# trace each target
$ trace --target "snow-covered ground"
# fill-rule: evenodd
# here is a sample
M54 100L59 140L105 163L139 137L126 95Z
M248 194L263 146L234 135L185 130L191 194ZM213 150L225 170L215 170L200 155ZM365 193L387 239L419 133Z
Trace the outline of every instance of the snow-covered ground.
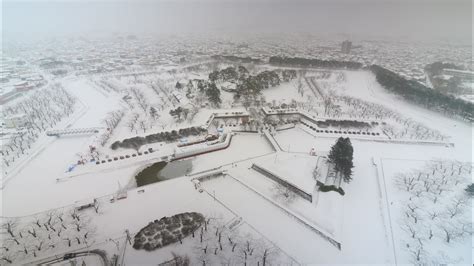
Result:
M283 103L290 104L291 100L294 100L300 102L305 100L304 94L298 93L297 88L297 81L293 80L270 89L264 90L262 94L263 94L267 102L271 102L275 101L275 103L279 105Z
M448 136L454 146L413 143L407 144L351 139L354 149L354 165L352 181L344 186L344 197L335 192L314 192L315 181L312 172L320 155L325 157L337 138L338 134L318 135L312 134L301 125L274 133L274 138L281 150L275 151L262 133L238 133L232 138L229 148L191 157L192 169L189 175L137 188L134 179L137 172L171 151L176 143L155 143L141 148L153 147L157 151L131 163L114 162L105 167L89 164L77 175L64 173L79 159L77 154L86 152L97 136L62 136L52 141L5 183L2 190L2 215L6 217L21 217L28 225L33 216L40 217L44 211L63 207L69 210L76 201L95 198L100 202L99 213L90 208L84 212L95 229L94 246L108 251L110 256L115 251L110 239L121 239L116 253L125 254L125 262L129 264L160 262L171 259L171 251L192 256L192 262L200 262L201 255L196 253L196 239L183 239L183 245L176 243L154 252L138 251L124 244L124 233L127 228L132 236L151 221L179 213L195 211L220 220L225 223L241 218L241 233L264 241L259 245L271 245L280 254L279 263L326 264L390 264L411 262L403 250L401 233L398 228L399 215L394 215L405 198L394 186L393 178L397 173L410 171L422 162L433 160L454 160L472 163L472 125L452 119L405 102L398 97L389 94L376 83L373 75L365 71L346 71L324 72L307 70L306 77L316 79L323 93L333 90L338 96L348 96L381 106ZM124 118L118 124L106 145L97 148L102 154L119 155L132 149L110 150L110 144L116 140L190 126L204 125L214 110L209 108L199 108L192 119L178 119L170 115L169 111L179 105L168 98L162 91L154 92L152 85L157 80L169 85L190 78L190 73L174 75L166 74L121 77L100 77L118 86L118 90L99 88L97 81L81 78L67 78L61 81L65 89L76 97L85 109L78 108L75 114L78 118L63 127L71 128L106 127L104 120L111 111L125 110ZM307 83L303 82L303 97L295 81L262 91L268 103L289 103L294 100L309 112L321 114L322 107L310 90ZM311 202L298 198L289 202L275 194L275 182L251 169L253 163L261 165L317 198ZM140 112L139 101L133 97L131 108L123 98L133 88L142 91L149 105L157 107L160 117L155 119L147 112ZM220 167L228 173L202 183L202 194L191 183L192 174ZM459 263L470 263L472 251L466 240L448 251L463 259ZM135 112L150 126L144 129L129 128ZM312 229L311 224L341 243L340 250ZM119 188L128 189L127 198L110 202L110 195L117 192ZM59 254L86 247L78 245L53 251ZM222 94L226 101L231 101L231 93ZM192 78L207 76L200 72ZM313 148L317 156L308 155ZM45 258L55 254L44 252ZM226 132L232 131L232 127L225 127Z
M57 182L57 178L62 178L70 165L75 163L78 158L76 154L88 148L95 136L75 136L51 137L54 141L46 147L26 164L16 175L11 177L2 190L2 199L8 199L3 202L3 216L22 216L53 208L71 204L78 200L86 198L110 193L118 189L117 180L123 184L127 183L133 171L121 171L117 174L110 174L109 177L92 175L81 180L72 180L65 182ZM102 118L119 103L112 97L107 97L95 89L85 80L70 79L64 82L66 89L84 103L87 111L82 113L79 108L80 116L67 127L74 128L103 127Z
M464 192L467 185L471 183L472 164L455 161L445 158L437 158L433 161L394 159L382 159L380 161L381 170L387 189L387 200L392 221L392 226L398 263L418 263L418 260L430 263L442 263L469 264L472 260L472 250L471 246L472 238L469 232L472 226L472 206L471 201Z

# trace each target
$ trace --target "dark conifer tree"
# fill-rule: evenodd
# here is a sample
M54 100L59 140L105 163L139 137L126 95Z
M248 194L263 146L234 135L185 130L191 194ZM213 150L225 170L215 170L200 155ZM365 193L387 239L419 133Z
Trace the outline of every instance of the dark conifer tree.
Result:
M345 182L349 182L352 178L351 179L353 164L353 148L349 138L340 137L337 141L332 147L330 152L328 156L329 160L335 165L335 170L342 174L343 178Z

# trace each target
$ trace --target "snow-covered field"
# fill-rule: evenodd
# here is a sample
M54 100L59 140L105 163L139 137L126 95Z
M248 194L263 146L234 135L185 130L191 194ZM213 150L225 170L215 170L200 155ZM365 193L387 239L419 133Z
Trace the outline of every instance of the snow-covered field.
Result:
M128 265L158 263L172 259L172 253L189 256L193 265L205 261L218 264L227 259L229 263L256 262L261 260L266 247L273 252L268 261L272 264L402 264L415 262L404 244L410 236L399 226L403 215L399 210L409 197L395 185L396 174L412 171L433 160L472 162L472 125L446 117L405 102L396 96L388 94L377 84L373 75L365 71L306 71L305 76L264 90L262 94L270 106L295 103L297 107L313 115L326 118L386 121L391 127L384 128L392 139L410 139L411 143L375 142L368 138L351 139L354 149L354 164L352 181L344 186L345 194L316 191L312 172L320 157L326 156L340 134L315 134L299 122L295 127L272 133L281 150L275 151L262 133L236 133L226 149L191 156L192 169L189 175L137 188L134 177L144 167L176 151L176 141L150 143L138 149L130 148L111 149L111 144L124 139L193 126L204 126L215 109L204 104L195 88L190 90L189 99L180 101L173 97L174 85L179 81L185 85L188 80L207 77L209 68L203 71L170 74L166 71L137 76L132 75L64 78L60 81L67 92L74 96L79 104L63 128L110 128L110 134L104 145L99 145L99 134L40 138L50 141L2 184L2 209L4 237L12 250L25 250L15 246L15 237L8 238L4 221L17 220L16 229L30 238L22 240L38 241L37 237L30 233L37 218L47 224L49 212L70 214L79 201L97 199L97 212L90 208L80 212L90 222L91 236L86 247L84 243L68 246L65 240L53 248L37 250L38 258L27 252L14 256L24 262L43 259L74 250L87 250L89 246L107 251L110 260L114 253ZM151 221L184 212L197 212L216 221L213 228L220 228L243 246L247 238L253 240L259 257L250 257L250 248L239 247L239 254L233 254L230 243L225 249L216 246L215 237L208 235L210 253L202 253L203 243L193 236L152 252L134 250L126 241L125 229L133 236ZM442 236L437 236L437 244L424 244L423 261L470 264L472 259L469 237L443 245ZM266 168L316 198L311 202L298 197L290 201L278 195L277 183L252 169L253 163ZM104 166L89 162L85 165L75 165L82 156L91 156L91 144L101 157L143 152L152 146L155 151L140 158L114 162ZM191 180L194 174L217 168L224 170L224 174L201 182L202 192ZM232 93L222 91L223 111L232 105L240 106L241 102L233 103ZM123 117L111 128L110 112L123 110ZM179 106L189 110L185 117L176 117L169 113ZM325 114L324 99L328 95L338 98ZM454 145L422 144L420 140L442 140ZM219 134L221 120L216 124L211 123L209 134ZM126 198L110 202L111 195L122 195L128 190ZM340 242L340 250L326 239L322 234ZM263 114L251 111L250 120L257 121ZM227 133L241 128L228 125L221 130ZM239 220L238 230L231 230L229 223ZM441 245L446 255L438 257L430 255L438 252ZM47 237L50 227L45 225L41 236ZM472 182L468 173L462 185ZM456 185L452 189L462 193L464 188ZM232 118L232 123L242 123L242 118Z

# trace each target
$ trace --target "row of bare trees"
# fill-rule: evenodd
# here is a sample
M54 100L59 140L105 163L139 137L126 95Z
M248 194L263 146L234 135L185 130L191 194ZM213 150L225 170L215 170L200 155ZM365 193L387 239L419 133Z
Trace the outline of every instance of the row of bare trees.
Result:
M12 133L9 141L3 143L0 153L2 155L3 167L8 168L28 151L44 131L53 127L65 117L70 116L74 111L74 107L77 99L70 94L59 84L54 84L49 87L39 90L30 95L25 96L25 98L18 102L4 107L3 112L4 117L19 116L23 117L15 129L15 133Z
M112 92L116 93L120 93L123 89L117 84L111 80L107 80L109 79L102 78L102 79L94 83L102 89L109 93Z
M16 264L25 261L31 260L42 255L54 254L72 248L76 248L88 247L93 241L96 234L96 229L91 223L91 217L89 213L85 213L74 208L68 209L58 209L38 214L30 217L14 218L2 218L0 228L0 232L2 239L0 249L0 262L7 264ZM94 206L95 213L99 213L100 202L95 201Z
M194 259L196 265L214 265L218 264L223 265L272 265L276 263L284 263L283 255L279 249L267 241L261 238L255 238L248 233L244 234L237 228L234 228L230 225L225 225L220 218L207 218L202 227L192 234L194 249Z
M125 114L125 110L118 110L110 112L109 112L104 120L105 125L106 123L107 129L104 133L99 136L99 142L101 146L104 146L110 138L113 133L114 130L118 125Z
M365 101L354 97L342 95L335 92L339 90L339 83L344 82L345 78L344 74L338 75L335 80L328 80L330 75L322 73L316 73L316 76L307 79L307 85L317 90L317 94L321 95L321 99L311 94L308 101L309 104L303 106L303 109L312 113L321 114L328 117L337 118L347 118L369 120L384 121L385 123L382 128L386 135L394 139L428 140L443 141L448 138L438 131L427 127L418 122L414 121L403 116L397 112L380 104ZM298 91L304 91L301 87Z

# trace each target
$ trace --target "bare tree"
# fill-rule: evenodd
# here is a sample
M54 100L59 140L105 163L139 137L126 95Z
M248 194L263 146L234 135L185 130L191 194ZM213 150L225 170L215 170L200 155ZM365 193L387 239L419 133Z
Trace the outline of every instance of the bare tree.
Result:
M94 209L97 214L99 213L99 209L101 205L99 201L97 200L95 200L94 203Z
M288 186L287 185L283 185L276 183L275 184L273 188L275 192L276 197L277 197L288 203L290 203L294 201L297 197L296 193Z
M446 210L449 215L449 216L451 219L455 217L456 215L460 214L463 210L463 208L466 204L468 200L466 197L461 195L456 197L452 200L452 203Z
M15 232L18 225L18 220L16 219L8 219L2 224L1 229L5 231L13 238L17 237Z
M395 178L395 184L399 187L405 189L406 191L410 191L414 189L417 183L415 181L415 177L407 174L398 174Z

